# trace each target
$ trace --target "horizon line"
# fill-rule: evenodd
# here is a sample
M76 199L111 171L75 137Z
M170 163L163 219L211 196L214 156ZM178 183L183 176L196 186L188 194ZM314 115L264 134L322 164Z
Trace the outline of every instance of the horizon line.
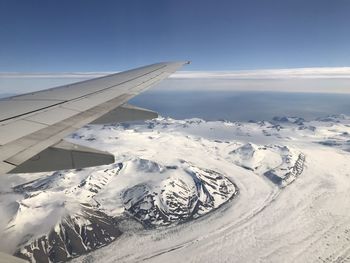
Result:
M313 79L326 78L330 79L333 78L341 78L346 79L350 78L350 67L305 67L301 68L277 68L265 69L243 70L211 70L205 71L201 70L183 71L179 71L172 74L169 78L189 79L187 78L196 79L206 78L221 79L291 79L302 78L300 79L309 78ZM0 72L0 78L93 78L121 72L122 71L90 71L86 72L77 71L73 72Z

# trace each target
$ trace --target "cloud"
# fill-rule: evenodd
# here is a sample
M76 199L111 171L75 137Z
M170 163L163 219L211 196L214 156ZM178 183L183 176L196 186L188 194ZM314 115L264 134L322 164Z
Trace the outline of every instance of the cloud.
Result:
M152 89L155 91L165 90L188 91L270 91L285 92L311 92L334 93L350 93L350 67L324 67L322 68L306 68L284 69L247 70L231 71L180 71L172 74L170 78L162 82ZM0 94L16 94L36 91L62 85L73 83L79 81L108 75L117 72L74 72L52 73L44 73L40 72L34 73L4 72L0 73Z
M325 67L321 68L302 68L280 69L269 69L247 70L223 71L178 71L171 75L171 78L197 79L196 78L202 79L204 78L215 79L284 79L309 78L313 79L318 78L343 78L347 79L350 78L350 67L334 67L330 68ZM57 73L43 72L28 73L16 72L0 72L0 78L80 78L95 78L103 76L117 72L107 72L61 72Z
M171 75L171 78L192 79L198 78L201 79L205 78L220 79L296 79L300 78L300 79L337 78L343 78L347 79L350 78L350 67L320 67L318 68L302 68L280 69L247 70L225 71L178 71ZM0 78L80 78L95 78L118 72L68 72L54 73L36 72L32 73L10 72L0 72Z
M63 72L55 73L33 72L28 73L14 72L0 72L0 79L9 78L13 79L18 78L36 78L34 79L45 78L49 79L52 78L60 78L64 79L66 78L70 79L75 78L81 79L84 78L95 78L115 73L117 72Z
M343 78L347 79L350 78L350 67L337 67L329 68L325 67L323 68L305 68L283 69L250 70L228 71L182 71L176 73L171 76L173 78L200 78L223 79L313 79L336 78Z

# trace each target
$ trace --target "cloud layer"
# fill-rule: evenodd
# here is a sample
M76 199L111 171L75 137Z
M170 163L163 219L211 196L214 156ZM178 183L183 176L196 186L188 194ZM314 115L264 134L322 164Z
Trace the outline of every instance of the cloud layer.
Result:
M350 93L350 67L343 67L329 68L326 67L322 68L306 68L284 69L247 70L235 71L180 71L175 73L168 79L160 83L154 90L173 90L221 91L267 91L292 92ZM30 92L71 83L92 78L104 76L116 72L75 72L53 73L28 73L4 72L0 74L0 94L16 94Z
M9 79L18 78L46 78L50 79L51 78L63 78L63 79L67 78L71 79L72 78L79 78L77 79L85 78L83 79L94 78L104 76L110 74L117 73L115 72L61 72L57 73L43 72L32 72L28 73L14 72L0 72L0 79L11 78Z
M237 79L295 79L302 78L300 79L309 78L313 79L324 78L350 78L350 67L343 67L329 68L323 67L325 68L306 68L284 69L277 69L255 70L226 71L185 71L176 73L171 76L174 78L204 78Z
M309 68L275 69L251 70L223 71L179 71L171 75L171 78L201 78L240 79L277 79L316 78L343 78L347 79L350 78L350 67L322 67L318 68ZM117 72L73 72L51 73L43 73L39 72L33 73L7 72L0 72L0 78L90 78L99 77L110 74Z

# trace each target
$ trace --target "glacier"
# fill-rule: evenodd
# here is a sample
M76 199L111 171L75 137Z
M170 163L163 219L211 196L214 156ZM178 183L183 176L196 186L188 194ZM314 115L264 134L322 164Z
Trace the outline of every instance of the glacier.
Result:
M68 260L75 262L135 262L147 260L151 262L176 262L180 259L186 262L341 262L350 261L350 217L347 212L350 207L350 164L349 160L350 144L350 118L344 114L308 121L295 117L277 117L270 121L249 122L207 121L200 119L178 120L160 117L152 121L103 125L88 125L65 139L71 142L110 152L115 155L116 162L111 165L75 170L60 171L49 173L3 175L1 181L0 249L35 262L60 262Z

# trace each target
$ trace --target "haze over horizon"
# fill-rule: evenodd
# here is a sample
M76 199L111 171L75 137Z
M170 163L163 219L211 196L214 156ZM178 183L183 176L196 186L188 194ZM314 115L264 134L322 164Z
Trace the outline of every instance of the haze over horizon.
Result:
M169 79L153 88L155 90L172 91L176 90L201 91L264 91L287 92L318 93L350 93L350 67L325 67L321 68L305 68L283 69L250 70L224 71L180 71L171 75ZM0 96L3 94L17 94L36 91L103 76L116 72L29 72L25 73L17 72L0 72Z

